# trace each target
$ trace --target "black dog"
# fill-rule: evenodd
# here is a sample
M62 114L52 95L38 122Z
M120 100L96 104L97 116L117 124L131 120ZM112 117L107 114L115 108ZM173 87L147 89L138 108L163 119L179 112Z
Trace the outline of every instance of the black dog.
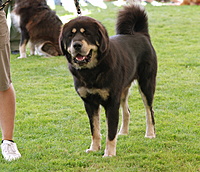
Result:
M152 106L155 89L157 68L157 59L156 54L150 40L148 29L147 16L144 9L140 6L132 5L133 6L128 6L119 12L116 29L117 35L109 38L105 27L99 22L92 18L84 16L80 16L70 21L63 26L60 37L60 46L69 63L69 69L73 75L75 88L77 92L84 102L86 111L89 117L92 136L92 142L90 147L87 152L99 150L101 146L100 139L101 141L99 119L100 104L105 108L108 128L108 133L104 155L105 156L116 156L116 150L117 132L119 117L119 109L121 104L123 111L123 122L119 134L128 134L128 128L130 115L128 107L128 94L131 84L134 80L138 81L139 87L146 110L146 120L147 124L145 137L150 138L155 138L154 117Z

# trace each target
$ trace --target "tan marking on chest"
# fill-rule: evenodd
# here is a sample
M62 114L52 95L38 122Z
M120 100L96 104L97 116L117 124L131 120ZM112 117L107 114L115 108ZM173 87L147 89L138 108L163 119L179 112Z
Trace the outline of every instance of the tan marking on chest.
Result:
M82 98L86 98L88 94L95 94L93 95L98 94L103 100L107 100L109 96L109 90L107 89L98 89L94 88L90 89L85 87L79 87L81 88L77 88L79 89L77 90L79 94Z

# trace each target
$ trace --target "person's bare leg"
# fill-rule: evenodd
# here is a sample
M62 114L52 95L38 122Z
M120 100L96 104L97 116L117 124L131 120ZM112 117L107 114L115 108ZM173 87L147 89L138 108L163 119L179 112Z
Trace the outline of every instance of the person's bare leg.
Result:
M5 91L0 91L0 124L2 131L2 140L12 140L13 138L14 125L15 111L15 93L12 83L9 88Z
M4 91L0 91L0 124L2 132L2 141L3 139L1 146L2 154L5 159L5 160L10 161L15 160L21 157L21 155L18 150L17 147L16 143L13 142L14 123L15 115L15 92L12 83L8 89Z

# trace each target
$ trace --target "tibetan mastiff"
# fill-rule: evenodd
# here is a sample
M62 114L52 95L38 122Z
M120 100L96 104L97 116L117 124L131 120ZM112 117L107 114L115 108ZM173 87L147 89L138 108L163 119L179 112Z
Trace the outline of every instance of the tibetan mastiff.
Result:
M57 56L62 54L59 47L59 36L62 23L58 16L55 13L55 12L50 9L46 2L46 0L16 0L14 8L11 15L14 23L21 33L21 37L19 49L20 51L20 57L18 58L25 58L27 57L26 52L26 46L29 40L30 44L30 54L33 55L35 54L47 56Z
M123 113L121 129L120 128L119 134L123 135L128 134L130 114L128 103L128 95L129 89L133 81L137 80L146 111L146 132L145 137L150 138L155 138L155 130L154 113L152 107L153 99L155 90L157 69L157 59L155 51L150 40L150 36L148 30L148 19L144 8L137 5L133 5L129 6L126 6L119 12L116 25L116 35L109 38L105 27L98 21L92 18L85 16L79 16L76 18L71 20L62 27L60 37L60 46L63 53L66 57L68 61L69 69L73 76L75 88L78 94L82 99L89 118L92 137L92 141L90 147L86 152L96 151L100 149L101 145L100 122L100 104L104 107L106 115L108 132L106 142L106 147L104 153L104 157L117 155L116 154L117 132L119 119L119 110L121 105Z

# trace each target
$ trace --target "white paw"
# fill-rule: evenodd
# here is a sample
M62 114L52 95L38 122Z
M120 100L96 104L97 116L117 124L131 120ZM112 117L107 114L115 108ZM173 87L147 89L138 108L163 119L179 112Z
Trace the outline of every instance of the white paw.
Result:
M146 134L145 137L146 138L152 139L156 137L155 134L149 135Z
M113 157L117 155L110 155L104 154L103 157Z
M116 156L116 147L108 147L110 148L107 147L104 152L103 158L104 157L111 157Z
M20 50L20 57L19 55L18 59L24 58L27 58L27 56L25 52L21 52Z
M19 56L17 59L28 58L25 56Z
M113 151L106 151L105 149L105 152L103 156L104 157L111 157L116 156L116 151L111 152Z
M90 149L86 149L86 151L84 152L88 153L98 151L96 150Z

